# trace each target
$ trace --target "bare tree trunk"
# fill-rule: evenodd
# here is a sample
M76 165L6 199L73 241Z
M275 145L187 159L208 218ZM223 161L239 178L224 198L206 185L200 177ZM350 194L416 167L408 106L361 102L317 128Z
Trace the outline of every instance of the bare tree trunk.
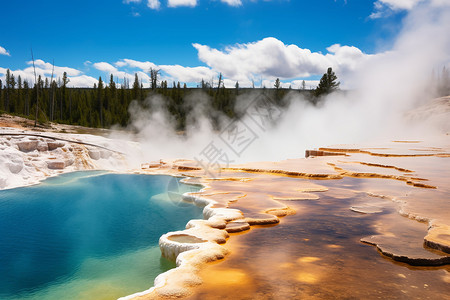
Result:
M50 112L50 121L53 121L54 113L54 87L53 83L54 67L54 61L53 59L53 63L51 79L50 86L51 84L51 96L50 105L51 103Z
M72 124L72 114L71 116L72 108L72 93L70 90L69 95L69 124Z
M51 103L52 105L51 110L52 108L51 113L51 121L55 120L54 119L54 114L55 98L56 91L55 88L55 84L52 84L52 99Z
M7 82L6 94L5 109L6 112L9 112L9 83Z
M33 52L31 48L31 54L33 63L34 75L35 79L36 95L36 107L35 118L35 122L34 127L38 126L37 125L38 114L39 108L39 85L37 81L35 66Z
M64 119L62 118L63 112L63 98L65 95L65 91L64 93L62 92L61 91L60 106L60 120Z

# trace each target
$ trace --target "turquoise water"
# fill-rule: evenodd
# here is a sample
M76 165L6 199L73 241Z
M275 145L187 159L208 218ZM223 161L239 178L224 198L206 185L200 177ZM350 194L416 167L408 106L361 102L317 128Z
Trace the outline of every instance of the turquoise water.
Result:
M161 257L158 242L160 236L169 231L184 229L189 219L202 218L202 210L194 205L182 205L174 198L177 193L167 193L168 189L181 193L199 189L178 183L178 179L168 176L159 176L103 173L99 172L76 172L48 179L39 185L3 191L0 191L0 299L113 299L147 289L153 285L154 277L176 265Z

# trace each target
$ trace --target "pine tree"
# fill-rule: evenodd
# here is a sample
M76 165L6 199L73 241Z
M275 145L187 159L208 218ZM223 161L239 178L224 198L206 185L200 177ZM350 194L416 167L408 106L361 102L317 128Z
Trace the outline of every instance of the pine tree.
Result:
M135 73L135 79L133 85L133 99L138 100L139 96L140 85L139 80L137 73Z
M100 126L103 127L103 87L104 89L103 82L101 76L100 76L98 81L97 92L97 101L100 118Z
M150 68L150 87L152 90L156 90L158 81L158 73L161 71L156 69Z
M330 66L327 71L328 72L324 74L320 80L319 84L315 90L314 93L316 97L328 94L338 89L339 89L340 82L336 82L337 78L337 77Z
M24 115L28 116L30 112L30 106L29 108L30 101L29 84L27 80L24 81L24 87L25 99L24 112L23 110Z
M55 96L56 92L57 84L55 80L52 80L51 85L51 90L50 113L50 121L52 121L54 120L55 102Z
M7 112L9 112L10 103L10 99L13 91L16 84L14 76L10 71L11 70L7 69L5 78L6 84L6 91L5 110Z
M114 81L113 74L110 74L110 83L109 85L110 89L113 93L114 94L116 89L116 85Z
M60 99L60 119L63 120L63 100L65 103L66 97L66 89L68 82L69 84L70 79L68 79L67 74L65 71L63 74L61 92L62 92L62 96Z
M220 88L223 83L223 80L221 72L219 75L218 82L218 89L220 89Z
M275 82L274 87L277 89L279 89L281 85L280 80L278 77Z
M145 98L144 93L144 89L142 80L141 79L140 86L140 93L139 91L140 95L140 100L143 101L144 101Z
M0 80L0 109L1 109L3 102L3 83L1 79Z
M17 83L18 87L17 92L17 107L15 111L15 113L18 113L22 111L23 109L22 92L23 84L21 76L19 74L18 78L18 82Z

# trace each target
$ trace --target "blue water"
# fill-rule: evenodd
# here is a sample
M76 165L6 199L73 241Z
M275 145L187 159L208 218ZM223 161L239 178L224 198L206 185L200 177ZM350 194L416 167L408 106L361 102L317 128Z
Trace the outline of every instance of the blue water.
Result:
M202 210L194 205L181 205L173 199L173 194L168 196L167 190L175 185L178 192L193 190L193 187L179 184L175 178L168 176L158 176L102 173L98 172L77 172L51 178L36 186L0 191L0 299L113 299L147 289L153 285L154 278L159 274L173 267L173 263L161 258L158 243L159 237L166 232L183 229L189 219L202 218Z

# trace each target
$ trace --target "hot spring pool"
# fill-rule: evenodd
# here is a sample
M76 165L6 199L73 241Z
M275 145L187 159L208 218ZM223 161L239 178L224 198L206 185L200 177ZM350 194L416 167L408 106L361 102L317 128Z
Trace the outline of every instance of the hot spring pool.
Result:
M173 193L167 194L168 189L173 191L173 186L181 193L188 191L195 191L200 188L179 184L178 179L169 176L114 174L101 172L76 172L48 179L36 186L0 191L0 299L113 299L147 289L153 285L154 277L176 265L161 257L158 242L160 236L166 232L183 229L189 219L202 218L202 209L193 205L178 205Z

